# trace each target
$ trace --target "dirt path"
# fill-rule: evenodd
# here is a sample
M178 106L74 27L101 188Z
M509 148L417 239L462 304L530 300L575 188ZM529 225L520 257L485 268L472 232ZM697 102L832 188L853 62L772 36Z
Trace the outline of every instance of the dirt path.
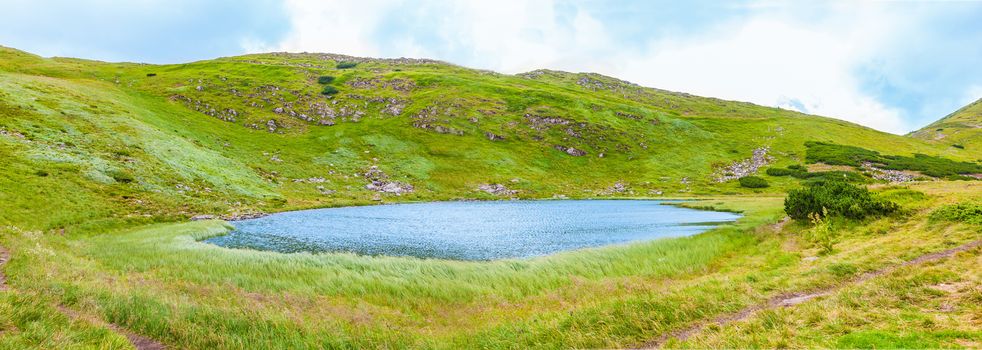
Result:
M5 265L9 259L9 251L4 248L5 247L0 246L0 291L7 290L6 277L3 271Z
M785 294L773 297L764 303L748 307L736 313L721 316L708 321L702 321L683 329L668 333L654 340L644 344L641 348L648 349L654 349L659 348L666 342L671 339L685 340L699 332L709 325L716 325L721 326L746 319L758 311L797 305L809 300L828 295L842 288L864 282L871 279L894 271L899 268L950 257L958 253L966 251L982 246L982 240L978 240L944 251L922 255L912 260L899 264L882 268L883 269L867 272L841 284L809 292L804 292Z
M119 326L115 324L105 322L100 319L84 315L74 310L59 304L57 307L60 312L72 319L84 321L95 325L99 325L110 329L125 336L134 347L139 350L162 350L167 348L163 344L152 339L139 335Z
M167 348L163 344L149 338L136 334L117 325L105 322L99 319L85 316L69 308L59 305L58 310L70 318L76 320L83 320L92 324L104 326L124 335L137 350L162 350ZM9 260L10 254L6 248L0 246L0 291L4 291L8 289L3 268Z

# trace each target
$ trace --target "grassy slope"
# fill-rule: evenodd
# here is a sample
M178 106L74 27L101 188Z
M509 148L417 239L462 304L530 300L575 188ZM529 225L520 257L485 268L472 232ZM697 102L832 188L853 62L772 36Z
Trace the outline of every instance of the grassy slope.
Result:
M376 164L394 179L415 185L416 193L382 198L389 201L492 197L474 190L481 183L505 183L527 198L594 196L621 180L636 197L659 191L669 195L747 193L734 182L715 184L712 176L713 168L749 157L755 147L770 146L778 164L799 163L807 140L833 141L895 154L926 153L971 160L971 154L830 119L776 109L638 87L603 76L545 71L527 77L502 75L431 62L417 63L367 59L352 69L334 70L334 62L317 55L253 55L167 66L104 63L71 59L44 59L7 48L0 50L0 130L0 151L3 155L4 203L10 207L0 222L41 229L92 227L184 217L196 214L286 210L294 208L369 203L375 194L363 188L367 181L358 175ZM340 94L331 99L318 95L317 75L336 75ZM333 109L337 126L321 126L310 105ZM228 122L194 110L236 110L236 122ZM525 114L565 119L569 125L535 124ZM553 148L556 144L585 150L589 155L575 158ZM793 180L777 178L771 193L778 193L794 184ZM392 104L404 108L397 117L381 111ZM353 83L378 79L375 88L353 87ZM133 176L131 184L113 180L120 172ZM47 218L32 217L38 209L57 214ZM288 111L311 116L312 122L289 116ZM505 137L502 141L487 140L485 131ZM325 178L325 183L295 182L312 178ZM462 134L437 133L436 126ZM402 84L403 88L384 87L383 82ZM413 119L425 110L436 111L420 119ZM324 196L318 186L338 192ZM268 131L272 119L276 132Z
M851 227L835 255L804 263L816 250L800 241L799 225L778 233L758 228L781 217L781 192L797 183L781 178L762 195L711 180L712 167L748 157L753 147L770 146L778 164L800 163L807 140L832 141L894 154L925 153L972 161L972 152L879 132L840 121L769 108L637 87L605 77L545 71L524 77L500 75L431 62L416 64L369 60L343 72L317 55L253 55L180 65L155 66L44 58L0 48L0 206L0 243L15 254L5 270L14 290L1 293L0 340L0 348L106 346L121 344L121 336L84 320L68 320L52 307L59 303L86 316L110 321L180 348L390 347L613 347L637 345L690 322L739 309L773 295L846 280L841 263L859 272L978 237L977 229L955 225L926 226L925 214L937 205L981 195L975 183L940 183L922 188L930 197L907 204L918 214L908 221L884 220ZM417 192L385 201L491 197L473 190L479 183L500 182L521 190L522 197L592 196L617 181L625 181L638 197L660 189L668 196L727 195L724 199L698 203L742 210L748 215L738 224L694 237L572 252L530 260L478 263L343 255L280 254L220 249L194 240L225 230L220 222L170 223L193 214L283 210L305 207L372 203L359 174L374 163L396 179L416 184ZM366 114L356 122L340 115L332 127L272 112L274 107L326 104L339 111L333 101ZM354 88L350 83L378 76L415 82L411 90ZM177 96L238 112L234 123L200 113ZM424 122L464 134L460 136L413 127L413 117L428 107L437 110ZM316 76L335 75L341 94L331 99L319 96ZM570 126L532 126L525 113L576 121ZM380 96L402 102L404 110L398 117L381 113L388 102L364 102ZM575 158L552 148L556 143L585 150L589 155ZM801 339L802 346L827 346L816 337ZM504 141L488 141L483 132L505 136ZM292 181L324 176L324 184ZM315 186L339 191L326 197ZM961 338L977 341L977 331ZM277 127L273 133L266 126L270 119Z
M951 146L958 145L977 154L982 154L982 98L925 127L912 133L911 136L940 144Z

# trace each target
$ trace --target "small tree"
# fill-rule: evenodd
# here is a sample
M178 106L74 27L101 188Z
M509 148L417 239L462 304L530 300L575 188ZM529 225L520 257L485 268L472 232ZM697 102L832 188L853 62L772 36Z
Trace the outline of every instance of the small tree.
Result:
M357 62L344 61L337 63L337 69L344 69L353 68L357 66Z

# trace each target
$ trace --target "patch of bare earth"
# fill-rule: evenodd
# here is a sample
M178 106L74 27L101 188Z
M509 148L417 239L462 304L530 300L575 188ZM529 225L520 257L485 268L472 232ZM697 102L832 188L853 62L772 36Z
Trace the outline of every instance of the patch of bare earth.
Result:
M7 289L6 277L3 271L5 265L9 259L9 251L4 248L5 247L0 246L0 291L8 290Z
M134 347L139 350L163 350L167 348L165 345L152 339L135 333L115 324L105 322L100 319L82 314L74 310L64 306L58 305L58 310L70 318L76 320L84 321L88 323L105 327L125 336Z
M864 273L844 283L809 292L801 292L779 295L768 300L764 303L748 307L735 313L721 316L711 320L698 322L686 328L667 333L656 339L644 344L642 348L649 349L660 348L663 344L672 339L685 340L711 325L723 326L728 324L746 319L758 311L783 307L789 307L800 304L809 300L828 295L842 288L864 282L871 279L894 271L899 268L942 259L982 246L982 240L977 240L948 250L924 255L903 263Z

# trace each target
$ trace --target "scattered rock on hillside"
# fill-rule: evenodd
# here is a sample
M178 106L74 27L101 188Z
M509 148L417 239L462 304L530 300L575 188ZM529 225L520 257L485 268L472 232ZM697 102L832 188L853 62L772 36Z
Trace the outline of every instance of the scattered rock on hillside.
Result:
M894 183L914 182L915 176L902 171L883 169L876 167L872 162L862 162L861 167L866 171L875 179L888 181Z
M769 147L761 147L753 150L751 158L732 163L731 165L718 169L714 174L715 181L719 183L739 179L739 178L756 174L759 169L772 161L773 157L768 156Z
M397 181L389 181L387 174L386 174L376 166L372 165L363 177L371 182L364 187L368 190L385 193L392 193L398 195L405 193L409 193L414 191L414 187L410 184Z
M204 215L197 215L190 218L191 221L195 221L212 220L216 218L214 215L206 214L202 214Z
M568 155L575 156L583 156L587 154L588 153L584 151L573 147L568 147L561 145L555 145L554 148L560 151L567 153Z
M617 181L611 186L604 190L599 193L602 195L610 195L622 193L629 191L627 187L622 181Z
M499 196L512 196L518 193L518 190L514 190L508 189L505 185L499 184L480 184L477 189L484 192L494 195Z
M544 130L549 127L553 125L568 125L572 123L571 121L562 118L556 117L542 116L530 114L525 114L524 117L531 125L530 127L535 130L540 131Z
M236 212L223 216L222 219L228 221L233 221L253 219L259 218L268 215L268 214L261 212L248 212L242 213Z
M493 141L497 141L504 140L504 137L493 133L491 132L485 132L485 135L489 140Z

